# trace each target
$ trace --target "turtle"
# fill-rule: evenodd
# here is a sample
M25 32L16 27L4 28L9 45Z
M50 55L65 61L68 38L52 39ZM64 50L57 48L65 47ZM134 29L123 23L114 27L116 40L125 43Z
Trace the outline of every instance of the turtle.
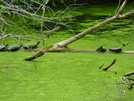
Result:
M95 51L102 52L106 52L107 50L102 46L101 46Z
M28 43L23 46L25 50L26 49L32 49L37 48L37 47L40 42L39 40L37 43Z
M0 51L5 51L8 45L8 44L4 45L0 45Z
M122 52L122 48L118 47L113 47L109 48L109 51L113 52L118 53Z
M23 45L14 44L7 47L8 52L9 51L15 51L19 50L22 46Z

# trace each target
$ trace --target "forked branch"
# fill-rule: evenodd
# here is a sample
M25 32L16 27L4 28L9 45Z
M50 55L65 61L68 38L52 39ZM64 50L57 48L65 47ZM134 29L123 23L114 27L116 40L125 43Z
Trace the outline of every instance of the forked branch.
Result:
M106 71L113 65L114 65L117 59L114 59L108 66L103 69L105 71Z
M73 42L78 40L78 39L82 38L86 35L102 27L103 27L108 24L118 19L123 18L122 16L121 13L123 9L124 8L126 3L127 3L127 0L124 0L123 4L121 5L117 13L118 14L114 14L116 15L112 17L108 19L107 19L104 21L88 29L87 29L84 31L72 37L67 39L55 44L52 45L54 46L50 49L57 49L60 48L58 49L62 48L65 49L63 48L67 47L67 45ZM127 13L129 14L123 15L124 17L128 16L127 17L133 14L131 13Z

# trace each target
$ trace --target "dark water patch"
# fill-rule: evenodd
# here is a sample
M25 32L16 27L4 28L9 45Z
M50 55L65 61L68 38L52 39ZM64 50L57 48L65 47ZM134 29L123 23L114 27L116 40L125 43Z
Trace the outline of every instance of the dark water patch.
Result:
M40 24L28 24L27 26L33 29L35 29L39 31L42 29L43 30L48 30L48 29L50 30L57 26L60 26L61 27L60 31L65 31L70 30L70 29L74 31L74 33L80 33L82 29L84 30L88 28L93 25L94 25L94 21L97 20L98 22L98 23L105 20L106 19L112 16L104 15L92 15L89 13L85 14L82 15L69 18L73 20L66 19L62 21L62 22L66 24L67 26L62 25L58 24L58 21L57 23L49 22L44 22L43 27L42 25L42 28ZM104 27L99 29L99 30L96 31L98 32L102 32L110 30L116 30L120 28L131 28L127 25L130 25L130 21L128 24L128 20L126 23L124 20L118 20L116 21L115 21L113 25L107 26ZM97 33L90 33L95 35ZM131 23L132 25L132 22Z
M84 15L72 17L73 20L71 21L66 20L63 22L70 26L70 27L75 33L79 33L81 32L77 30L82 29L87 29L87 28L86 24L85 26L80 24L83 23L83 24L86 23L84 24L88 23L92 24L91 23L95 21L93 20L105 19L109 16L95 16L88 14L82 14ZM65 26L61 26L61 29L63 30L67 30L69 29Z
M86 23L90 23L89 26L90 28L92 21L94 23L95 20L102 20L102 21L112 16L103 15L99 16L95 15L96 16L88 14L84 14L80 16L73 17L74 20L71 22L67 22L67 24L71 26L73 30L77 33L81 33L80 32L76 30L83 29L87 29L87 27ZM121 24L119 23L124 23L124 20L120 20L116 21L117 24L116 25L112 25L104 27L99 29L98 31L102 32L103 31L112 30L116 30L120 28L129 28L129 26L127 26L131 23ZM80 25L82 24L80 23L85 23L85 27L84 24Z
M113 25L111 28L111 30L115 30L121 28L131 28L125 24L120 24L118 25Z
M46 30L50 29L50 30L54 28L55 26L56 28L56 24L55 23L51 23L47 22L46 23L45 22L43 26L36 24L31 24L27 25L29 28L38 30L39 32L42 28L42 30Z
M102 28L101 28L96 32L100 31L99 32L107 31L110 30L108 31L112 30L110 31L115 30L122 28L131 28L129 26L122 24L118 24L120 25L114 25Z
M98 15L100 16L88 14L84 14L82 15L73 17L74 21L79 22L87 22L85 21L86 19L91 20L96 20L109 18L111 16L103 15Z
M70 29L71 27L74 31L80 29L84 28L86 27L79 24L80 23L89 23L89 21L89 19L91 23L93 19L94 20L105 19L109 17L109 16L104 15L100 16L95 16L97 15L94 16L90 14L84 14L80 16L71 17L73 18L70 18L74 20L70 20L72 21L66 19L62 21L64 22L62 23L65 23L70 26ZM67 27L63 25L58 24L58 21L57 23L49 22L44 22L43 27L42 25L42 28L40 24L26 24L28 27L33 29L40 30L41 29L46 30L54 28L56 26L60 26L61 28L61 30L68 30L68 27ZM86 21L87 19L88 21Z

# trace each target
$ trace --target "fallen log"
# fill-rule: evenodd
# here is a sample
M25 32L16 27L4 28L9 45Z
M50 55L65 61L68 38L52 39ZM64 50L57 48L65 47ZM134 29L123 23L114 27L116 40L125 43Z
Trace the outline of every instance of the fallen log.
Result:
M26 57L24 60L26 61L30 61L35 59L44 55L44 52L42 51L40 51L35 54L31 56Z
M77 49L67 48L55 49L51 49L52 46L53 48L52 44L51 46L43 47L39 47L35 49L32 50L35 51L39 51L52 52L77 52L90 53L99 53L94 49ZM119 54L134 54L134 51L123 51L120 53L116 53ZM109 51L105 51L107 52L103 52L106 53L113 53Z

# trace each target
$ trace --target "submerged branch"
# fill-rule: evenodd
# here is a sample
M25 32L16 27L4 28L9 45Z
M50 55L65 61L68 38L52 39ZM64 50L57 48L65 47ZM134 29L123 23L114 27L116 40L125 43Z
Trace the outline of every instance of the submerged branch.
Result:
M109 88L107 92L104 96L100 101L104 101L102 100L106 99L106 101L110 101L106 98L110 95L110 91L114 88L112 87L115 86L116 92L116 93L119 92L120 97L119 95L118 101L120 101L125 97L126 91L127 89L132 90L134 85L134 78L122 77L121 78L121 82L117 83L113 85ZM119 88L118 90L117 86L118 84Z
M132 72L129 72L123 75L125 76L129 76L134 75L134 71L130 71Z
M109 65L102 70L107 71L114 63L115 65L115 63L117 59L115 59L109 64L111 65Z
M101 69L103 67L104 63L100 66L99 65L99 69Z

